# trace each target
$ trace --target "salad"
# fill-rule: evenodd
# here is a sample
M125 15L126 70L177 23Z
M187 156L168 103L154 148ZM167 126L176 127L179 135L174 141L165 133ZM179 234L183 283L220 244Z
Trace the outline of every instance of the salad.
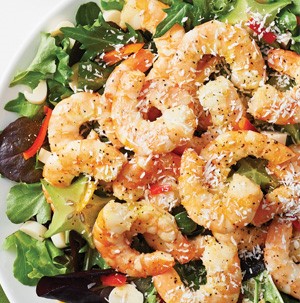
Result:
M28 67L14 76L9 86L22 87L16 97L4 105L4 110L16 113L16 118L0 133L0 174L13 182L6 200L6 213L10 222L22 225L4 240L4 248L15 252L14 277L23 284L36 287L36 296L68 302L152 303L247 302L300 302L300 23L300 4L298 0L222 0L218 1L202 0L100 0L79 5L74 20L66 20L50 31L42 33L36 55Z

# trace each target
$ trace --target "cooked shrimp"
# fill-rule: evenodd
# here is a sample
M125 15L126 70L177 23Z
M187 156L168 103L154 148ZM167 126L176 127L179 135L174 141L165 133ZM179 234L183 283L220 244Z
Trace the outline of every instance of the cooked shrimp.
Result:
M242 275L236 246L230 243L224 242L218 243L212 236L206 236L203 241L205 245L202 260L207 272L206 279L207 281L205 285L201 285L199 290L193 291L184 286L184 285L175 269L171 269L164 273L153 277L154 285L159 294L166 303L212 303L237 302L240 292Z
M237 26L234 26L214 20L200 25L185 34L179 45L175 55L170 62L170 78L184 87L189 85L189 83L193 83L193 79L196 77L195 72L198 61L206 54L218 55L225 58L226 62L230 65L232 73L231 80L237 88L251 90L256 88L264 82L265 78L264 60L258 47L250 37L247 31Z
M118 148L122 147L123 145L116 136L115 131L115 127L112 121L111 114L111 109L112 103L122 75L126 72L132 70L139 70L143 72L147 71L152 65L154 57L150 51L142 49L136 53L125 60L115 68L108 78L105 87L103 97L105 101L106 107L106 114L108 111L109 115L104 116L105 119L98 120L100 125L100 129L104 129L104 134L109 140L112 144ZM101 114L104 115L105 113Z
M268 65L272 68L291 77L295 79L295 80L299 85L300 81L300 65L299 61L300 57L296 52L280 49L271 49L268 54Z
M178 169L178 175L167 175L162 178L158 178L158 181L150 186L150 188L145 190L145 200L158 206L165 210L170 211L175 207L180 205L181 201L178 187L179 167Z
M266 199L258 209L256 215L251 223L257 226L259 226L272 219L276 215L285 213L286 216L295 217L300 218L300 192L299 181L297 182L292 181L291 187L283 185L275 189L271 192L266 195ZM291 181L289 179L289 184Z
M147 242L149 246L156 250L163 251L171 254L178 262L182 263L186 263L193 259L195 254L194 248L192 244L180 233L174 242L170 243L164 241L158 236L159 235L146 233L144 237Z
M291 221L288 221L281 218L275 218L269 228L264 253L264 258L267 270L269 271L278 289L300 300L300 264L297 264L291 259L289 250L293 231L293 227Z
M293 152L287 147L272 140L270 140L264 135L250 131L229 131L219 136L205 147L201 152L201 158L191 149L185 151L182 157L181 164L181 174L179 178L179 189L182 203L192 220L199 224L216 232L224 233L233 231L238 227L242 227L251 222L263 196L262 192L259 186L244 176L238 174L234 174L230 182L226 183L227 178L230 171L230 167L235 164L238 160L250 155L260 158L264 158L277 164L281 163L293 157Z
M198 62L194 81L196 86L201 86L204 82L209 80L209 77L212 73L216 71L218 63L219 64L221 60L222 59L218 56L208 55L203 55L203 56L199 62Z
M137 201L143 197L147 184L151 182L152 173L146 170L140 166L139 162L141 161L141 157L135 156L128 162L124 165L118 176L114 181L112 185L113 193L116 198L123 200L128 202ZM144 161L149 161L145 156Z
M157 78L150 80L146 81L141 92L139 96L139 102L138 106L140 110L145 116L147 119L147 114L151 109L155 108L160 113L170 108L185 105L196 111L195 108L197 105L193 98L188 92L184 90L179 88L176 84L167 79L161 78ZM157 117L153 117L157 119L159 116Z
M105 86L104 95L105 99L110 103L114 100L116 92L120 83L121 78L124 73L134 70L138 70L142 72L146 72L152 65L154 56L149 50L142 49L136 53L120 63L113 71L108 78Z
M126 0L121 13L121 18L120 25L122 28L126 28L126 23L130 25L136 29L146 30L154 34L158 24L165 18L167 14L163 10L169 7L158 0Z
M116 94L115 101L112 106L112 115L113 121L116 127L116 133L119 139L124 145L140 155L158 154L167 153L171 151L178 146L192 137L197 125L196 121L196 117L192 109L185 105L172 107L162 112L162 116L151 122L143 119L141 113L137 110L138 96L141 91L145 77L143 73L136 71L132 71L123 75L120 85Z
M296 217L300 218L300 153L295 148L291 147L291 149L295 152L296 156L290 160L283 163L279 165L271 165L269 164L268 168L271 173L279 180L280 186L276 188L267 194L265 198L262 202L258 209L252 222L253 225L259 226L273 218L276 214L280 214L285 213L286 216L292 217Z
M197 153L198 154L200 154L203 148L209 144L207 143L209 143L219 135L217 131L215 129L211 128L209 130L203 133L200 137L196 136L193 136L191 140L188 141L182 145L178 147L174 150L174 152L180 155L182 155L185 149L190 148L194 149Z
M274 140L269 138L265 135L252 131L229 131L223 134L222 134L206 146L206 148L202 150L201 155L206 161L211 161L211 163L221 170L220 173L221 180L225 180L230 172L230 166L236 164L237 161L250 155L268 160L271 164L276 166L294 158L295 154L290 148Z
M158 24L168 15L163 11L170 6L168 6L157 0L127 0L121 12L121 18L120 27L126 27L126 23L130 25L134 28L148 31L153 34L155 34ZM159 77L168 78L167 69L170 58L173 56L178 45L185 33L184 27L176 23L170 30L161 37L153 39L157 48L158 58L148 76L147 79L151 79Z
M54 186L61 187L66 187L70 185L76 174L72 170L71 172L69 167L63 167L57 154L55 153L51 153L51 154L45 163L44 167L43 168L43 177L50 183Z
M152 122L144 120L141 113L138 111L139 95L143 86L143 81L145 77L140 71L145 71L151 66L153 57L149 51L141 50L138 53L123 61L113 72L108 79L105 91L104 96L113 102L112 109L112 115L117 137L125 146L132 149L140 155L147 155L151 153L166 153L172 150L181 142L190 138L196 126L196 118L192 110L185 105L168 108L163 112L162 116ZM166 95L176 98L184 104L191 106L193 101L187 92L172 87L164 92L157 92L160 94L165 94L165 100L167 100ZM161 108L162 104L157 101L157 107Z
M80 126L87 122L96 121L101 118L101 114L107 116L108 109L104 99L97 93L82 92L74 94L58 103L53 110L49 123L48 132L48 136L50 147L52 152L59 152L64 148L66 144L75 140L81 140L82 138L80 131Z
M180 252L187 255L188 242L182 235L178 229L173 216L166 212L146 202L139 202L122 204L111 201L100 211L93 229L93 238L96 247L106 262L115 269L134 277L140 277L153 276L164 272L173 267L174 263L174 259L171 255L180 256ZM138 252L130 247L131 237L139 233L146 234L155 235L168 245L169 252L157 251L152 253L144 254Z
M236 229L236 230L230 233L213 233L214 237L219 241L224 242L231 242L236 245L237 245L239 251L254 251L256 250L258 246L263 247L265 244L267 233L268 227L256 227L244 226L246 227Z
M198 94L199 100L204 110L210 112L212 124L214 129L218 129L220 133L228 130L232 130L238 123L242 117L246 116L246 110L234 86L229 80L222 76L219 76L216 80L208 82L207 84L203 86L199 89Z
M205 179L203 170L205 169L206 164L193 150L186 150L182 157L182 164L181 175L179 179L179 190L182 198L181 203L183 204L192 220L201 225L214 231L224 233L233 231L235 228L244 226L251 221L262 197L262 193L259 187L247 178L241 175L235 174L227 190L221 188L219 194L215 193L211 193L209 188L205 184L203 179ZM239 190L242 183L243 191Z
M268 54L268 65L274 69L295 79L297 84L296 86L284 92L278 90L274 87L268 84L257 89L249 103L248 112L255 117L254 118L280 125L300 123L300 56L294 52L280 49L273 49Z
M179 204L180 200L178 192L177 180L179 175L180 161L180 157L173 153L145 157L135 156L127 163L126 163L116 179L113 183L113 190L114 196L122 200L129 201L136 201L142 198L146 198L146 200L162 207L168 210ZM154 186L164 188L168 187L168 191L160 193L156 191L155 195L151 189Z
M144 84L141 92L139 96L139 102L138 107L144 118L153 121L160 117L162 112L167 109L178 106L185 105L191 108L198 119L198 124L197 128L207 128L207 125L210 124L209 116L207 120L207 112L205 112L196 97L196 92L193 92L193 95L189 92L184 89L180 88L177 84L168 79L158 75L159 77L154 79L146 80ZM145 79L149 79L149 75Z
M220 76L215 80L209 82L198 89L198 96L200 103L203 108L204 112L198 119L202 126L206 125L207 131L199 137L194 136L193 138L180 147L175 150L182 154L182 150L191 147L199 154L204 147L215 138L222 133L234 129L242 118L246 116L246 109L235 88L229 80L222 76ZM209 116L209 123L203 123L203 117L206 117Z
M61 101L54 109L49 124L48 132L49 142L52 154L46 162L44 167L43 174L44 178L52 184L58 186L69 186L73 178L81 173L85 173L91 175L97 180L111 181L116 178L126 160L124 156L119 150L114 147L101 142L98 138L88 139L84 139L80 133L80 126L84 123L97 120L101 121L105 121L107 116L106 111L107 109L104 101L99 94L83 93L79 93Z
M176 23L173 27L162 36L158 38L152 39L154 40L158 55L157 60L154 62L153 67L150 71L147 77L147 80L158 78L164 78L169 79L169 63L171 59L174 55L178 46L184 35L185 31L183 27Z
M146 30L154 34L157 26L167 15L163 10L169 7L157 0L144 1L127 0L121 13L121 26L125 27L125 23L131 24L134 28L139 29ZM151 80L159 78L168 79L169 77L169 62L175 54L177 48L185 33L184 29L180 24L176 24L161 37L153 39L157 50L157 55L152 68L146 78L147 80ZM200 62L196 71L196 77L195 81L202 83L207 76L207 71L217 62L216 58L210 59L205 58L204 62ZM202 121L201 116L202 110L198 102L194 104L194 112ZM192 91L189 91L194 97L196 93L196 90ZM135 18L131 18L134 14Z
M300 231L296 229L293 229L293 233L290 246L290 255L293 261L297 263L300 263Z

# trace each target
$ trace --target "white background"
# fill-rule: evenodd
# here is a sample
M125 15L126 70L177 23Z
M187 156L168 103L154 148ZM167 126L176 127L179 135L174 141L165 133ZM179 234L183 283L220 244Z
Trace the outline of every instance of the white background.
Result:
M1 0L0 5L0 82L9 65L13 60L18 50L22 46L33 31L55 7L58 4L64 0Z

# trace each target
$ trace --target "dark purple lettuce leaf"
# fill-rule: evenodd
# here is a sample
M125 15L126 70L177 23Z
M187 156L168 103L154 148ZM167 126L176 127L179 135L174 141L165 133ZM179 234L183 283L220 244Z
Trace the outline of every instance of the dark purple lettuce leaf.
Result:
M115 273L114 269L106 269L104 270L94 270L84 271L72 273L50 277L46 276L41 278L37 285L36 292L38 296L50 299L54 299L66 302L67 303L102 303L100 302L107 303L108 301L107 299L112 287L102 287L100 277L104 275Z
M41 126L41 121L34 120L26 117L21 117L11 123L4 129L0 135L0 172L4 177L17 182L34 183L39 181L42 176L42 169L35 169L36 163L35 157L25 160L22 153L32 145L38 133Z

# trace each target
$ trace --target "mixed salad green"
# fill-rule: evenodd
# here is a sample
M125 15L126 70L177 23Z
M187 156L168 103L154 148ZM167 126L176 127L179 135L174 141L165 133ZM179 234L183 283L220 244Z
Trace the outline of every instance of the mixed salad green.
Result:
M0 140L0 171L3 176L17 182L10 190L7 199L7 215L10 221L16 224L33 220L46 227L43 242L19 230L6 239L4 245L6 249L16 249L16 259L14 265L14 276L25 285L37 286L37 294L44 297L53 298L70 302L106 302L106 298L113 286L118 284L113 283L106 285L100 277L115 275L98 253L90 236L93 224L99 211L112 196L104 187L93 188L84 175L80 177L68 188L56 188L42 179L42 164L37 156L28 160L24 159L23 154L33 143L43 124L45 106L52 108L63 99L73 94L73 87L82 90L102 91L108 77L117 63L110 67L102 60L101 54L114 50L116 45L142 42L155 53L154 38L162 36L176 23L183 25L187 31L200 24L212 19L216 19L234 24L248 21L248 10L261 15L265 21L264 27L258 31L252 28L254 36L258 44L264 47L272 46L292 50L300 54L300 0L161 0L170 7L165 10L167 16L158 26L154 35L140 30L134 30L129 24L126 31L113 23L104 21L103 11L122 10L124 0L101 0L80 5L76 14L74 27L63 27L57 35L43 33L35 57L26 70L20 72L12 80L10 86L24 85L34 90L41 81L46 81L48 91L46 101L42 104L31 104L21 91L14 100L9 101L4 108L8 111L14 112L20 117L1 132ZM252 270L257 260L249 262L245 260L244 269L248 274L244 276L242 301L255 303L262 302L300 302L279 292L263 265L257 270ZM263 161L249 157L240 161L233 169L253 180L260 185L265 192L277 186L277 181L266 172ZM205 269L200 262L191 262L184 265L177 264L176 268L187 285L193 284L196 289L205 282ZM183 234L189 237L208 232L189 218L184 208L180 207L173 210L176 221ZM254 121L255 126L260 130L269 129L286 133L290 143L300 144L300 125L273 126L260 121ZM153 303L160 300L150 278L142 279L133 279L127 276L127 281L133 282L144 295L144 302ZM151 251L150 246L138 235L132 244L139 251ZM54 244L52 236L59 233L64 235L66 245L60 249ZM47 192L56 210L53 214L42 189ZM42 145L46 150L48 145L46 138ZM11 144L18 137L19 146ZM25 134L27 128L34 137ZM32 120L38 126L32 127ZM285 39L276 39L284 35ZM275 39L269 33L268 27Z

